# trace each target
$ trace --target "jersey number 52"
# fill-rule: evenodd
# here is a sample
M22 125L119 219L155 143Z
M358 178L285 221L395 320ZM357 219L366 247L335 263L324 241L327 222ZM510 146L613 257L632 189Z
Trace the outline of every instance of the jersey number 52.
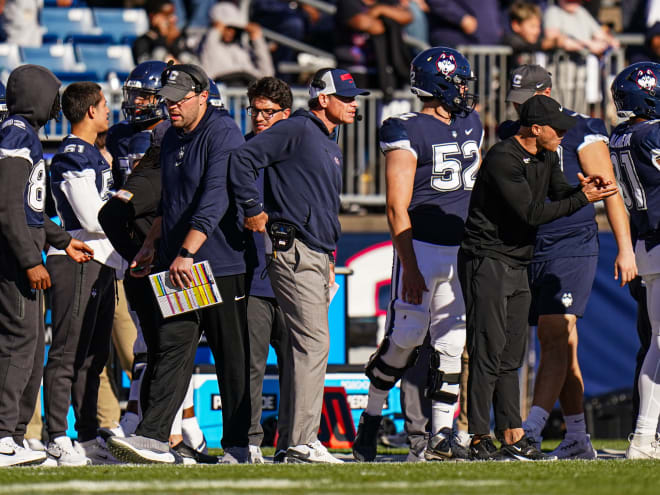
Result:
M433 145L433 170L431 180L431 187L437 191L446 192L454 191L463 188L466 190L472 190L475 182L479 164L479 147L476 141L466 141L461 146L456 142ZM473 159L468 166L463 169L463 161L467 161Z

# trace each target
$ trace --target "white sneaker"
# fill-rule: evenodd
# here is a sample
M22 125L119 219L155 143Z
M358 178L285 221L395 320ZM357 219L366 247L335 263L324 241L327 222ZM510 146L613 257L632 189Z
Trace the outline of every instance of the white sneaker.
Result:
M46 454L46 457L42 463L37 465L40 467L57 467L57 461L47 455L45 447L41 441L37 439L28 439L24 438L23 443L23 447L26 449ZM33 443L29 441L32 440L39 443ZM38 446L43 446L43 449L39 449ZM34 448L30 445L34 445L38 448Z
M36 451L46 451L46 447L42 441L40 439L36 438L24 438L24 447Z
M86 441L85 442L77 443L77 447L78 452L90 459L92 465L121 464L121 462L114 457L108 450L103 439L99 437L99 438Z
M0 466L25 466L41 464L45 459L45 452L36 452L21 446L17 445L12 437L5 437L0 440Z
M471 435L467 431L463 430L459 430L454 427L453 434L452 444L461 446L466 449L468 449L470 445L471 439Z
M566 435L565 437L559 445L551 454L555 456L559 459L584 459L591 460L597 458L597 453L590 441L590 435L586 434L578 436L572 436Z
M259 446L249 445L248 463L253 464L263 464L265 463L262 452Z
M47 453L50 457L54 458L57 462L58 466L76 466L91 465L91 460L75 448L70 438L66 436L61 436L56 438L48 444Z
M287 449L285 462L290 463L343 463L343 461L335 457L329 453L325 446L323 446L319 440L317 440L310 444L305 444L293 446Z
M644 440L640 437L632 434L629 437L630 444L626 452L626 459L660 459L660 449L658 439L648 439Z

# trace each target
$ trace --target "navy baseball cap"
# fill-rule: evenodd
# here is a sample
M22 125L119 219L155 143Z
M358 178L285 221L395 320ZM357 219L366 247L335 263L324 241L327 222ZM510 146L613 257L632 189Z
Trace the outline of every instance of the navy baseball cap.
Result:
M520 121L522 126L529 127L533 125L548 125L558 130L567 130L573 127L577 123L577 119L569 115L563 111L563 107L555 100L544 95L535 95L522 104L520 108Z
M332 95L336 95L344 97L355 97L359 95L369 95L369 91L356 87L353 77L349 72L341 69L321 69L315 75L310 84L309 90L310 98L316 98L321 94Z

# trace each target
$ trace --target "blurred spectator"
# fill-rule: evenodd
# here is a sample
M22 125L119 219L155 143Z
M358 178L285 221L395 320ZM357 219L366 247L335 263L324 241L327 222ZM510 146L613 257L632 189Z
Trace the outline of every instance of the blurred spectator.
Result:
M413 16L413 21L404 28L405 33L412 37L428 44L429 42L429 29L428 14L430 10L426 0L408 0L407 5ZM415 50L416 53L422 50Z
M489 45L499 44L503 34L498 0L427 0L430 9L429 22L431 27L430 34L431 45L455 47L462 45L482 44Z
M632 33L639 33L644 32L646 25L646 10L647 0L625 0L625 9L621 8L621 15L623 32ZM649 5L655 0L649 0Z
M216 2L216 0L183 0L183 4L185 5L187 22L186 25L191 28L205 28L209 26L210 10Z
M645 39L644 50L630 54L629 60L630 64L642 61L650 61L660 63L660 22L657 22L647 30Z
M619 48L619 41L606 31L582 5L582 0L558 0L558 5L549 6L544 14L545 33L546 37L554 41L558 47L570 52L585 51L600 56L609 48Z
M170 0L149 0L146 5L146 10L149 17L150 29L144 34L137 38L133 44L133 56L136 64L149 60L161 60L166 62L172 59L177 63L196 63L196 58L192 51L187 47L185 34L177 26L177 17L174 3Z
M39 24L38 16L40 7L43 7L43 0L0 0L0 41L17 44L23 46L29 46L33 47L40 46L42 42L43 29Z
M373 0L338 0L335 22L336 26L335 51L339 67L351 72L358 86L367 87L379 87L385 94L385 100L391 99L395 89L408 81L410 56L402 40L402 27L412 21L413 17L409 9L401 3L387 4ZM376 68L377 81L375 85L370 75L370 69Z
M210 9L210 17L213 23L207 32L200 47L200 58L202 67L211 78L229 85L239 85L244 86L259 78L274 75L273 62L260 26L255 23L248 23L246 16L232 3L226 2L219 2Z
M549 50L555 47L553 40L541 37L542 29L542 12L539 5L525 1L516 1L509 9L509 19L511 31L505 34L503 42L512 47L513 53L510 63L510 67L516 67L520 65L534 63L534 55L536 52Z

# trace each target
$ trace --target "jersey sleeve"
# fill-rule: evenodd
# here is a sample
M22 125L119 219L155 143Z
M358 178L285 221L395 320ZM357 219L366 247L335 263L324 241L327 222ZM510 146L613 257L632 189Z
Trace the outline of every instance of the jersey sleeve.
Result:
M379 140L381 151L384 153L394 150L404 150L408 151L414 155L417 160L418 156L418 153L411 142L408 132L404 123L400 118L392 117L384 121L379 132Z
M583 138L576 148L578 152L586 146L595 142L601 141L608 145L609 141L609 134L606 129L605 124L601 119L591 118L581 119L580 125L584 126L582 134Z
M132 167L134 163L142 158L151 144L151 132L139 132L132 136L129 142L128 149L128 155L129 161Z
M5 158L21 158L26 160L33 166L33 161L31 155L31 146L34 144L30 138L30 134L27 131L25 123L19 120L9 119L3 123L0 132L0 159Z

